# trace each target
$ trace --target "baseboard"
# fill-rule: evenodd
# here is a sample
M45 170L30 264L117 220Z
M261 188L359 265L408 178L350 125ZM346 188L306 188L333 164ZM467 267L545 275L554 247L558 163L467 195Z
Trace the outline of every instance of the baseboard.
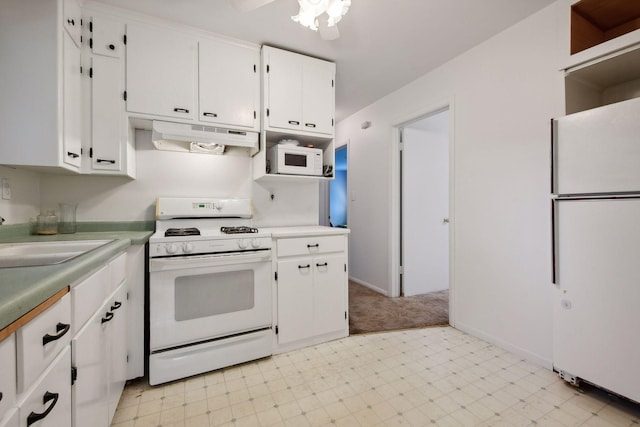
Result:
M368 288L383 295L388 296L389 296L387 291L379 288L369 283L356 278L349 276L349 280Z
M455 325L455 328L459 330L484 340L501 348L519 356L534 364L551 370L553 369L552 360L542 357L539 355L526 350L505 341L492 335L483 332L458 321Z

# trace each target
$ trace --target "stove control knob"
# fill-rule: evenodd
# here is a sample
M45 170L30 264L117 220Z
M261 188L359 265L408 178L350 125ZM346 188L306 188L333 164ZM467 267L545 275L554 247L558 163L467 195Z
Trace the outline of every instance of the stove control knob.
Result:
M189 242L185 243L184 243L182 247L184 253L189 253L193 252L194 248L193 244Z
M178 248L176 244L170 243L172 244L167 244L165 249L168 254L175 254L178 250Z
M255 239L251 239L251 246L255 249L259 248L261 246L261 242L257 239L253 238Z
M239 239L241 240L238 240L238 247L241 249L246 249L248 247L248 243L247 240L243 239Z

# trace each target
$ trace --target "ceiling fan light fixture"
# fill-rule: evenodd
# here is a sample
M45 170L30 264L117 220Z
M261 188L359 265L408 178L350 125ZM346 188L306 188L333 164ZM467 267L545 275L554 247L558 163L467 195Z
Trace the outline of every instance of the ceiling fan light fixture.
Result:
M329 17L328 20L328 26L334 26L347 12L351 4L351 0L298 0L300 8L299 9L298 15L292 16L292 20L314 31L318 31L318 16L326 12Z

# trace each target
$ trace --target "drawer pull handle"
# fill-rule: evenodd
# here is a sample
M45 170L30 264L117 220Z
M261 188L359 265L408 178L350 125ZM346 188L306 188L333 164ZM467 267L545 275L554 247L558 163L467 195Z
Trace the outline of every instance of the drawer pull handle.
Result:
M46 417L53 409L57 403L59 397L59 393L52 393L47 390L43 396L43 405L50 401L54 401L51 404L44 412L40 413L31 412L27 418L27 427L40 420Z
M113 305L111 306L111 310L115 310L119 309L122 305L122 303L118 301L115 301Z
M102 318L101 321L102 324L106 323L112 320L114 316L115 315L111 312L108 312L104 315L106 316Z
M58 332L56 335L52 335L48 334L44 335L42 340L43 342L43 346L51 342L59 339L67 333L70 329L70 324L66 324L59 322L56 326L56 332Z
M317 243L315 244L309 244L308 243L307 248L311 249L309 248L319 248L319 244Z
M3 398L3 394L1 391L0 393L0 400L1 402Z
M215 113L205 112L204 111L203 116L208 117L217 117L219 116Z
M287 122L292 125L296 125L296 126L300 124L300 122L299 121L291 120Z
M308 264L306 265L299 265L298 268L301 269L306 269L310 268L310 265Z
M106 163L115 164L116 162L115 160L105 159L99 159L99 158L95 160L97 161L95 162L100 163Z
M316 266L319 267L327 267L328 265L328 263L327 262L320 264L321 263L316 263Z
M189 110L184 108L179 108L177 107L173 109L174 112L187 113L189 113Z
M68 156L74 159L79 157L80 156L76 153L71 152L67 152L67 156Z
M315 128L316 126L316 124L312 123L305 123L305 126L308 127Z

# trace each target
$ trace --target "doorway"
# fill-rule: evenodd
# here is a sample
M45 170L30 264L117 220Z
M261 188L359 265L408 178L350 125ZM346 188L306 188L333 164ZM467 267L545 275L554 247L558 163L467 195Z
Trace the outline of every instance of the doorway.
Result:
M329 212L330 226L337 227L347 228L347 206L348 202L347 195L347 176L348 172L347 167L347 158L348 154L347 145L345 145L336 149L335 153L334 180L329 182Z
M404 124L400 129L401 146L400 161L400 197L401 201L400 228L400 274L400 293L403 297L441 292L449 290L449 207L450 203L449 164L449 126L450 120L448 108Z

